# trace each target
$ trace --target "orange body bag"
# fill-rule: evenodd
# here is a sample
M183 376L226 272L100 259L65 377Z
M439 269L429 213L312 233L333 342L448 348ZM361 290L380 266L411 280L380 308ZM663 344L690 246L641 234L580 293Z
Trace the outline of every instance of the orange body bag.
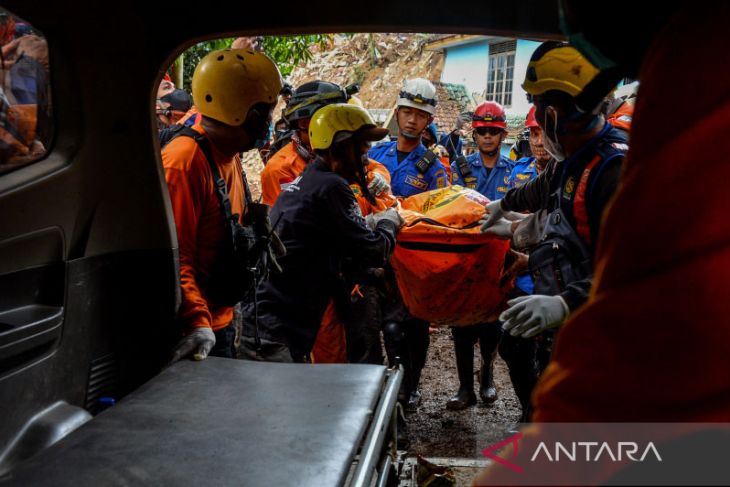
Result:
M406 222L398 234L396 249L390 261L395 272L397 283L407 309L414 316L438 325L461 326L492 321L500 311L513 282L500 284L504 271L505 258L510 243L481 233L479 221L484 215L484 207L490 200L475 191L457 185L423 193L404 199L401 203L401 214Z

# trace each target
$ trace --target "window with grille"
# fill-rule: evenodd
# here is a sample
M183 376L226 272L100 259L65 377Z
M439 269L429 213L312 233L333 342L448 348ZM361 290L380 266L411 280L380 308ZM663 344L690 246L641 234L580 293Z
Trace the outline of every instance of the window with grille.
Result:
M492 100L501 104L505 107L511 107L513 84L514 65L516 46L516 41L508 41L490 45L488 77L486 96L486 100Z

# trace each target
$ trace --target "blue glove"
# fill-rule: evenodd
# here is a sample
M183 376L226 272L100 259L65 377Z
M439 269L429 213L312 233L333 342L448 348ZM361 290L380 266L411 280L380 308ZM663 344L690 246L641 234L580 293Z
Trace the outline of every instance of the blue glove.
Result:
M192 358L197 361L205 360L216 342L215 334L210 327L201 327L196 329L188 335L183 338L176 346L170 364L179 360L192 354Z
M519 297L506 302L511 307L500 314L499 318L503 323L502 328L513 336L520 335L524 338L529 338L549 329L560 326L569 314L569 308L561 296L532 295Z

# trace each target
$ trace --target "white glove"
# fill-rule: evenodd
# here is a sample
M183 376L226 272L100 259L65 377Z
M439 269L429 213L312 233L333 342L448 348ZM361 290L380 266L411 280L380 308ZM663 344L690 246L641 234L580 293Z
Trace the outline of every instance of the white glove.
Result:
M513 222L516 222L524 220L525 218L529 216L529 213L523 213L511 211L507 212L505 212L503 216L504 218Z
M466 125L471 123L473 117L471 112L462 112L457 118L456 123L455 130L459 130L461 129Z
M497 222L490 226L485 229L484 230L484 226L487 220L485 219L480 220L480 223L482 223L482 233L494 235L496 237L504 240L511 239L513 234L512 230L512 226L513 222L508 220L504 218L500 218Z
M532 337L548 329L560 326L569 313L569 308L561 296L532 295L519 297L506 302L511 307L500 314L499 318L503 323L502 328L513 336L520 335L524 338Z
M375 196L380 196L382 193L390 190L390 186L387 181L385 177L380 173L374 172L373 177L371 181L368 185L368 190Z
M499 200L492 201L485 206L486 213L486 218L484 222L481 227L481 232L485 232L488 228L495 224L500 218L502 218L505 212L501 206L501 199Z
M201 361L206 359L210 351L214 346L216 342L215 334L210 327L199 327L179 341L173 353L171 364L191 354L192 353L194 360Z
M382 220L387 220L391 221L396 225L396 229L400 229L405 222L398 212L395 208L389 208L385 210L380 212L367 215L365 219L369 227L374 230L376 227L378 222Z

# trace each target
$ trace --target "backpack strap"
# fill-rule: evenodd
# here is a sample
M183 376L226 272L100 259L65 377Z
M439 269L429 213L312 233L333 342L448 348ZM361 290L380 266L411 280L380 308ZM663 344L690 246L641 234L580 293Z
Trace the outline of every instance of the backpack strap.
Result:
M415 163L415 167L421 174L425 174L433 163L437 158L437 155L431 150L427 150L423 155L420 160Z
M579 236L590 246L592 244L587 203L588 198L598 177L606 166L605 163L617 157L624 157L628 147L624 140L602 140L596 148L596 154L583 171L579 181L573 205L573 212L576 223L576 230ZM589 187L591 176L594 169L598 172Z
M588 222L588 214L586 200L586 194L591 172L602 159L601 155L597 154L589 163L584 170L580 178L576 192L575 199L573 205L573 211L576 223L576 230L578 234L589 246L592 245L590 232L590 228Z
M185 136L193 138L203 153L211 170L214 181L216 192L221 208L225 223L234 221L231 209L231 205L226 184L220 174L214 158L207 138L190 127L179 125L170 130L174 132L168 143L180 136ZM251 193L245 172L241 168L241 174L244 186L245 198L245 203L248 205L252 203Z

